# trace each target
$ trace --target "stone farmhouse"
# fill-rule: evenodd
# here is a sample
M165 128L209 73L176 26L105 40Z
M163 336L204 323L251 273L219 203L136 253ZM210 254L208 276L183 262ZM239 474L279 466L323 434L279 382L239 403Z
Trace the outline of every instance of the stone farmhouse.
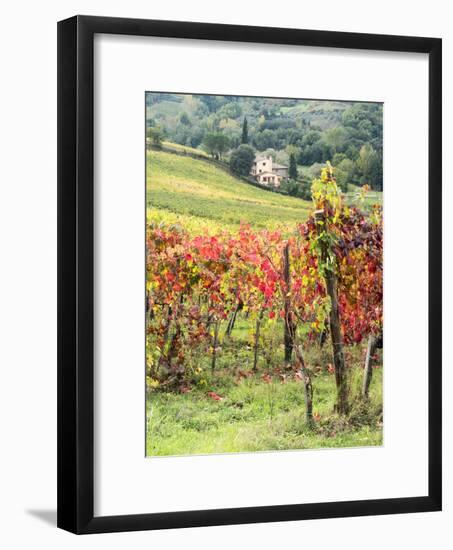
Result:
M250 174L257 182L268 186L279 187L283 179L288 177L288 167L274 162L271 156L256 156L255 160L252 166Z

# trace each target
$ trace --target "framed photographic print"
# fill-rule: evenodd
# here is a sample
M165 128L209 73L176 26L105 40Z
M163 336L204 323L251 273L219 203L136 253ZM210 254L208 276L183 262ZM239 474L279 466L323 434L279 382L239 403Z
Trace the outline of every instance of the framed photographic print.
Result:
M58 526L77 534L441 510L441 39L79 16L58 23L59 354L58 381Z

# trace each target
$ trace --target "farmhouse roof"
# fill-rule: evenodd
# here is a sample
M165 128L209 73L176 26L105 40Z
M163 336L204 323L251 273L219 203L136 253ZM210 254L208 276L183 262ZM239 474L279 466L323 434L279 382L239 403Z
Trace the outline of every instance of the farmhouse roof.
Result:
M268 156L256 156L254 162L255 163L266 160L268 160L271 158ZM289 168L285 165L280 164L273 161L272 163L273 167L274 168L281 169L285 169Z
M263 176L269 176L267 175L273 176L277 176L279 175L272 172L268 171L264 171L266 172L261 172L255 175L260 177Z
M260 155L262 156L257 156L255 157L255 161L253 162L258 162L264 160L270 160L270 157L268 156L264 156Z

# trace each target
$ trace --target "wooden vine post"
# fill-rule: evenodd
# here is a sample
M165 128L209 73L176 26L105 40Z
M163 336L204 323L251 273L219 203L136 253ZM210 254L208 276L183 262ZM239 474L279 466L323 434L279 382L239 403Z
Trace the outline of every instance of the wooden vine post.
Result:
M372 377L372 367L373 357L375 346L375 337L371 334L368 339L365 361L363 377L362 392L362 396L364 399L368 399L369 393L369 389Z
M243 303L242 301L238 301L232 313L231 314L227 327L225 335L229 337L231 334L235 325L237 315L243 308Z
M289 244L288 242L283 250L283 276L285 284L285 289L286 289L284 301L284 359L287 363L291 362L293 347L295 328L291 312L291 304L290 291L291 287L290 270Z
M374 356L378 348L382 348L382 335L380 336L370 335L368 339L365 361L363 377L362 392L362 398L367 400L369 396L369 390L372 378Z
M254 348L254 354L253 369L252 367L253 372L257 372L259 343L260 331L261 322L263 317L263 309L261 309L256 319L255 335Z
M324 277L328 296L330 297L331 305L329 316L330 329L333 351L333 356L337 394L337 400L335 409L338 414L347 414L349 410L348 397L348 392L345 361L341 328L337 288L337 280L335 271L331 265L327 265L329 254L327 239L320 239L321 259L324 266ZM317 210L314 214L318 235L327 234L328 229L324 210Z
M294 346L295 352L295 356L296 366L298 367L298 371L302 379L304 386L304 392L305 402L306 406L305 413L306 422L309 427L313 426L313 390L310 373L305 364L305 363L302 351L302 347L299 343Z
M218 346L218 341L219 329L220 321L216 319L214 325L214 331L212 349L211 371L214 372L216 367L217 350Z

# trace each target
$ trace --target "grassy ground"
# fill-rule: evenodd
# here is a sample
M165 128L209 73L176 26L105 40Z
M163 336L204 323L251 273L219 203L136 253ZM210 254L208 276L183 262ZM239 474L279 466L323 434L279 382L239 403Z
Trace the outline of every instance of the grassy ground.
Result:
M340 418L332 411L336 393L334 376L325 367L332 358L328 344L321 349L315 344L305 354L313 374L315 427L311 429L306 426L304 416L305 405L302 382L292 379L284 383L275 375L270 383L263 383L262 374L272 373L262 349L271 350L272 357L266 357L274 364L282 364L283 348L276 344L282 327L278 325L268 325L264 330L258 373L245 378L241 373L250 372L253 354L249 341L250 329L246 320L241 319L228 345L222 342L222 351L218 357L216 371L213 375L203 375L188 393L171 393L153 392L148 396L147 411L147 456L177 455L341 447L374 446L382 444L382 368L374 369L369 402L366 406L358 399L363 372L361 367L363 347L355 346L347 349L350 384L350 396L355 404L348 418ZM198 360L204 367L201 372L208 372L210 358L207 354ZM222 399L216 402L207 392L216 392Z
M147 152L147 195L148 219L160 221L179 222L190 229L198 230L202 227L236 229L242 222L249 223L256 229L273 229L284 223L287 230L306 220L311 203L297 198L288 197L257 188L233 177L223 170L206 162L188 157L179 156L169 153L151 150Z
M332 414L331 408L334 397L334 382L332 374L317 377L315 395L317 420L315 428L308 429L304 421L304 407L302 384L297 382L263 384L261 380L246 379L223 394L223 401L215 401L200 392L188 394L157 394L150 398L148 409L147 456L201 454L343 447L373 446L382 445L382 430L379 426L379 405L376 396L379 391L379 380L374 381L371 405L366 409L357 411L354 417L344 420Z

